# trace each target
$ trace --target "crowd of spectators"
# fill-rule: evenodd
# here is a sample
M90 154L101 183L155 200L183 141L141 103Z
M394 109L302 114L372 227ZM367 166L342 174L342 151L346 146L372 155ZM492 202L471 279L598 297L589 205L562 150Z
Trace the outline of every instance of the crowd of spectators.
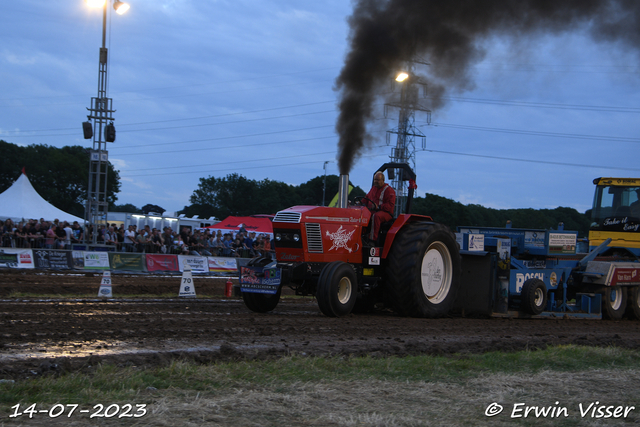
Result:
M179 254L201 256L250 257L266 254L272 250L269 234L258 234L241 229L235 233L212 232L208 229L191 231L188 227L183 227L179 233L166 226L161 230L147 226L139 229L134 224L127 227L112 224L108 226L101 226L97 235L97 243L112 246L117 251L139 253L168 254ZM31 220L15 224L12 220L8 219L1 226L0 247L44 249L71 249L72 244L83 243L85 230L75 221L71 224L65 221L57 221ZM90 228L86 230L88 236L92 236L93 230Z

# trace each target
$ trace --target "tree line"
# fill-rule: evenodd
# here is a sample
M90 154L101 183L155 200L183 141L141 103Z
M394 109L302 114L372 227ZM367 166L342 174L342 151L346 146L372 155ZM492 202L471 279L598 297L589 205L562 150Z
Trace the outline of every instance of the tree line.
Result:
M318 176L298 186L289 185L282 182L268 180L254 181L234 172L223 178L200 178L200 182L189 201L193 204L180 211L188 216L198 215L202 218L215 217L224 218L230 215L241 216L263 213L273 213L294 205L327 205L337 192L339 177L335 175L326 175L326 188L323 196L324 176ZM563 222L566 230L578 230L581 236L587 236L590 222L588 216L568 207L560 207L553 209L493 209L474 204L466 205L444 197L426 193L424 197L414 197L412 205L412 213L430 216L436 221L447 225L454 230L458 226L473 226L504 227L508 220L516 228L556 229L559 223ZM364 190L356 186L350 194L349 199L367 194Z
M9 188L20 176L23 167L34 189L47 201L62 210L78 217L84 217L85 204L88 191L89 161L89 150L81 146L67 146L60 148L37 144L25 146L21 146L0 140L0 193ZM113 205L117 199L116 195L120 190L120 179L118 171L109 163L108 167L107 190L107 200Z

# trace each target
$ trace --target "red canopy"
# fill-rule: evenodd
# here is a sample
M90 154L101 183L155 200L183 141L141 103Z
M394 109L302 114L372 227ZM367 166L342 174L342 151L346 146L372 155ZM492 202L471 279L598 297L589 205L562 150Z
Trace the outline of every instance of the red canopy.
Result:
M222 232L229 231L237 232L240 228L242 224L247 231L248 232L254 232L258 234L263 233L273 235L272 221L268 218L254 217L241 217L229 216L220 222L204 228L212 230L221 230Z

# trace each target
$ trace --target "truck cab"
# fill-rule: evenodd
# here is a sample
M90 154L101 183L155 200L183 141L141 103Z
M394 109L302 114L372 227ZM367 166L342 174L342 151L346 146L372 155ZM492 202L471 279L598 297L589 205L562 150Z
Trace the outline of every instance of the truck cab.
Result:
M593 181L596 187L591 214L591 224L589 234L589 241L590 249L597 247L607 239L611 237L610 251L623 256L625 251L635 256L640 256L640 178L597 178Z

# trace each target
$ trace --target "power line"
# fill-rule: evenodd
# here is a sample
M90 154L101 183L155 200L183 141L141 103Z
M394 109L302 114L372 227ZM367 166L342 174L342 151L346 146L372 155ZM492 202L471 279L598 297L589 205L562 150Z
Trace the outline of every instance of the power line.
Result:
M589 135L581 134L560 133L552 132L535 131L511 129L490 127L474 126L443 123L433 123L432 125L436 127L441 127L458 129L490 132L516 134L527 135L552 137L556 137L574 139L592 140L625 142L640 143L640 138L626 137Z
M568 104L544 103L521 101L496 100L492 99L483 99L459 97L442 97L439 99L462 102L485 104L501 105L514 106L557 109L593 111L628 113L640 113L640 108L635 107L602 106L579 104ZM435 99L433 98L427 97L427 99Z
M612 170L631 171L640 171L640 168L611 167L600 165L576 164L572 163L547 161L516 158L494 156L475 154L445 151L426 149L424 151L435 153L453 155L471 157L492 159L493 160L502 160L520 162L565 166L587 168L592 168Z
M215 147L200 148L180 150L181 153L186 152L191 152L196 151L200 152L223 149L234 149L250 147L272 145L283 144L295 142L304 142L325 139L336 139L335 135L330 136L301 139L283 141L269 142L265 143L263 142L251 144L238 145ZM186 166L174 166L158 168L140 169L135 170L145 170L166 169L186 167L191 167L191 164ZM134 156L147 154L151 153L130 153L126 154L120 154L116 157ZM155 152L151 154L168 154L175 153L175 149L170 151ZM225 137L220 139L226 139Z
M278 131L247 135L240 135L225 137L213 138L198 140L176 142L156 144L153 145L172 145L197 142L208 142L218 140L232 139L259 136L272 135L282 133L293 132L331 127L334 125L326 125L324 126L319 126L307 128L284 130L286 131ZM156 151L152 153L147 152L118 154L118 156L145 155L156 154L175 153L175 150L162 152ZM217 149L214 147L212 148L200 148L185 150L180 150L181 152L192 151L201 151L211 149ZM267 145L271 143L259 143L258 145ZM125 149L129 147L121 147ZM147 146L146 144L141 146Z

